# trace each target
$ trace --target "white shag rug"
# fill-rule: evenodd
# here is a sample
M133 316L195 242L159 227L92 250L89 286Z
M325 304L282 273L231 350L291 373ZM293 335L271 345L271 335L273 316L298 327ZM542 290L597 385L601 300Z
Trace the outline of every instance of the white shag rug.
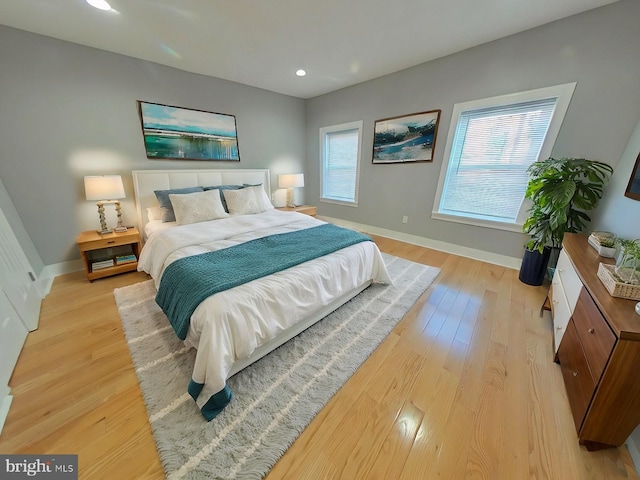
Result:
M285 344L229 379L227 383L234 395L232 402L211 422L205 421L195 403L186 392L196 351L184 347L173 331L166 317L154 301L156 290L151 280L114 290L114 294L162 463L169 479L262 479L320 410L384 339L438 275L439 269L383 254L394 285L374 284L319 322Z

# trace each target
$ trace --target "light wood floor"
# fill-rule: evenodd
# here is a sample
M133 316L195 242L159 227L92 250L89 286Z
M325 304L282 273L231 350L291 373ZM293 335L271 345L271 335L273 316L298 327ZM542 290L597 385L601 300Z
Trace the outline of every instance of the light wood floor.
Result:
M580 480L638 479L626 447L590 453L579 446L558 364L553 364L551 323L547 312L542 318L539 312L547 287L529 287L518 281L516 271L387 239L375 237L383 252L442 268L441 274L389 337L326 406L268 475L267 480L374 479L388 480L459 479L517 480L526 479ZM80 479L135 479L164 477L114 302L112 289L147 279L145 274L131 273L88 283L81 272L56 278L52 290L43 303L39 330L29 335L11 381L14 400L0 440L0 453L79 453Z

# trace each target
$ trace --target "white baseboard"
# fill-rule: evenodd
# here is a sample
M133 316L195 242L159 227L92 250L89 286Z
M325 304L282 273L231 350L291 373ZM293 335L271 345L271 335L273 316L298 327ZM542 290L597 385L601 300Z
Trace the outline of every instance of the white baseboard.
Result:
M41 274L41 275L51 279L51 281L57 276L78 271L83 270L84 267L81 260L77 258L77 260L68 261L49 265L45 266Z
M83 270L83 265L80 259L77 260L69 261L45 266L36 280L35 285L36 290L41 298L44 298L50 291L54 280L56 276Z
M441 251L490 263L518 270L523 259L494 253L431 239L424 237L353 222L331 217L317 216L323 220L335 224L381 236ZM84 267L80 259L45 266L40 276L47 279L48 284L47 294L55 277L61 275L83 270Z
M47 272L45 267L40 274L35 282L35 286L36 290L41 299L43 298L50 292L54 278Z
M400 241L433 249L502 266L518 270L521 265L522 259L471 248L414 235L377 227L347 221L335 218L317 216L323 220L338 225Z
M1 433L8 414L13 397L7 394L2 398L2 402L0 404L0 433Z
M640 451L639 451L636 443L633 438L633 433L625 443L636 468L636 470L640 475Z

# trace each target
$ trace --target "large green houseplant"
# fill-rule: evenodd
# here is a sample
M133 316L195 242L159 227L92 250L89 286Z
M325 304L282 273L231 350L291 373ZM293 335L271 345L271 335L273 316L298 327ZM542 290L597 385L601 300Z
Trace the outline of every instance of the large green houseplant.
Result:
M590 220L588 212L596 207L603 194L604 187L613 170L609 165L601 162L579 158L549 158L535 162L528 167L529 180L525 195L532 203L523 226L523 231L532 237L526 244L525 256L520 273L520 278L523 282L533 285L539 285L543 282L551 247L559 250L565 232L581 232ZM533 266L534 271L528 271Z

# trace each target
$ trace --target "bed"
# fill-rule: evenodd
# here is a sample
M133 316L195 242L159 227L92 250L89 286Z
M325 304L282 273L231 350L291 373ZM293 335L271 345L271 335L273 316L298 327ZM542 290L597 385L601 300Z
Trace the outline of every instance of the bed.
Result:
M206 420L212 420L231 401L232 395L226 384L227 379L318 321L375 282L390 283L383 259L375 243L360 233L332 225L307 215L274 209L270 201L270 172L265 169L239 169L207 170L138 170L132 172L139 226L143 233L144 243L137 268L151 275L158 290L156 301L167 314L177 335L186 345L198 349L188 390Z

